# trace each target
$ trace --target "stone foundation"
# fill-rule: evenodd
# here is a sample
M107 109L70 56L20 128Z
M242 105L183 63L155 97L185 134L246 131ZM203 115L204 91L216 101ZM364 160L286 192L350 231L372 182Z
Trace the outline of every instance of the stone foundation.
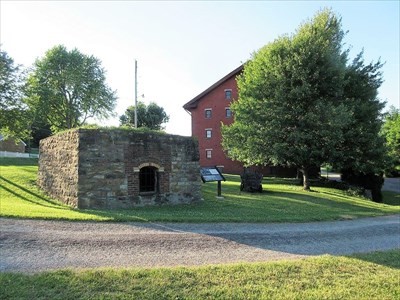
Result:
M151 132L144 133L132 130L112 129L76 129L41 140L40 147L38 185L51 196L75 207L84 208L114 209L148 205L190 203L201 199L201 183L199 171L199 156L197 143L190 137L184 137Z

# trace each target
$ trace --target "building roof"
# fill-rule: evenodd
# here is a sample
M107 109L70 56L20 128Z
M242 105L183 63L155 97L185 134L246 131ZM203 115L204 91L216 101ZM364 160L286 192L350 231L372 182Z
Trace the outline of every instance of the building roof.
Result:
M25 147L26 145L26 143L20 139L18 138L9 138L12 139L18 143L22 143ZM5 141L6 140L5 135L4 137L1 133L0 135L0 142L3 141Z
M197 107L198 103L202 98L213 90L224 82L231 78L231 77L236 76L242 71L244 66L242 65L237 68L212 85L201 93L185 104L184 104L183 108L186 110L189 110Z

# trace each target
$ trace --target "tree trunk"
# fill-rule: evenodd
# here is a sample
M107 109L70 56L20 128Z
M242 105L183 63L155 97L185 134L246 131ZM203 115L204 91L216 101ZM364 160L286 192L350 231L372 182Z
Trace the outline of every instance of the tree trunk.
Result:
M307 191L310 191L310 186L309 175L308 168L304 167L301 170L301 171L303 175L303 189Z

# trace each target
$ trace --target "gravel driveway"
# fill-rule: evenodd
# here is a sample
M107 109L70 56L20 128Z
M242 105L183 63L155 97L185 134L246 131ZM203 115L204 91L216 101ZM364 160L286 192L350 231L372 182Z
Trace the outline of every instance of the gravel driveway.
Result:
M391 191L395 192L400 193L400 178L385 178L384 184L382 188L384 190Z
M0 271L11 271L34 272L70 267L79 268L106 267L158 266L197 265L239 262L269 261L325 254L337 255L400 248L400 215L344 221L311 223L283 224L244 224L228 223L206 224L150 223L102 223L23 220L0 218Z

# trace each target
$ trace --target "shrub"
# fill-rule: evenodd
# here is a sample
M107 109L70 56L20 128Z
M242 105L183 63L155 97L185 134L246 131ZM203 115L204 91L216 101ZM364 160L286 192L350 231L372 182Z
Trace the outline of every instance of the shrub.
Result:
M382 194L381 190L384 182L383 174L365 173L358 173L351 169L342 170L341 180L355 186L356 186L371 190L372 200L375 202L381 203L383 199L382 198Z

